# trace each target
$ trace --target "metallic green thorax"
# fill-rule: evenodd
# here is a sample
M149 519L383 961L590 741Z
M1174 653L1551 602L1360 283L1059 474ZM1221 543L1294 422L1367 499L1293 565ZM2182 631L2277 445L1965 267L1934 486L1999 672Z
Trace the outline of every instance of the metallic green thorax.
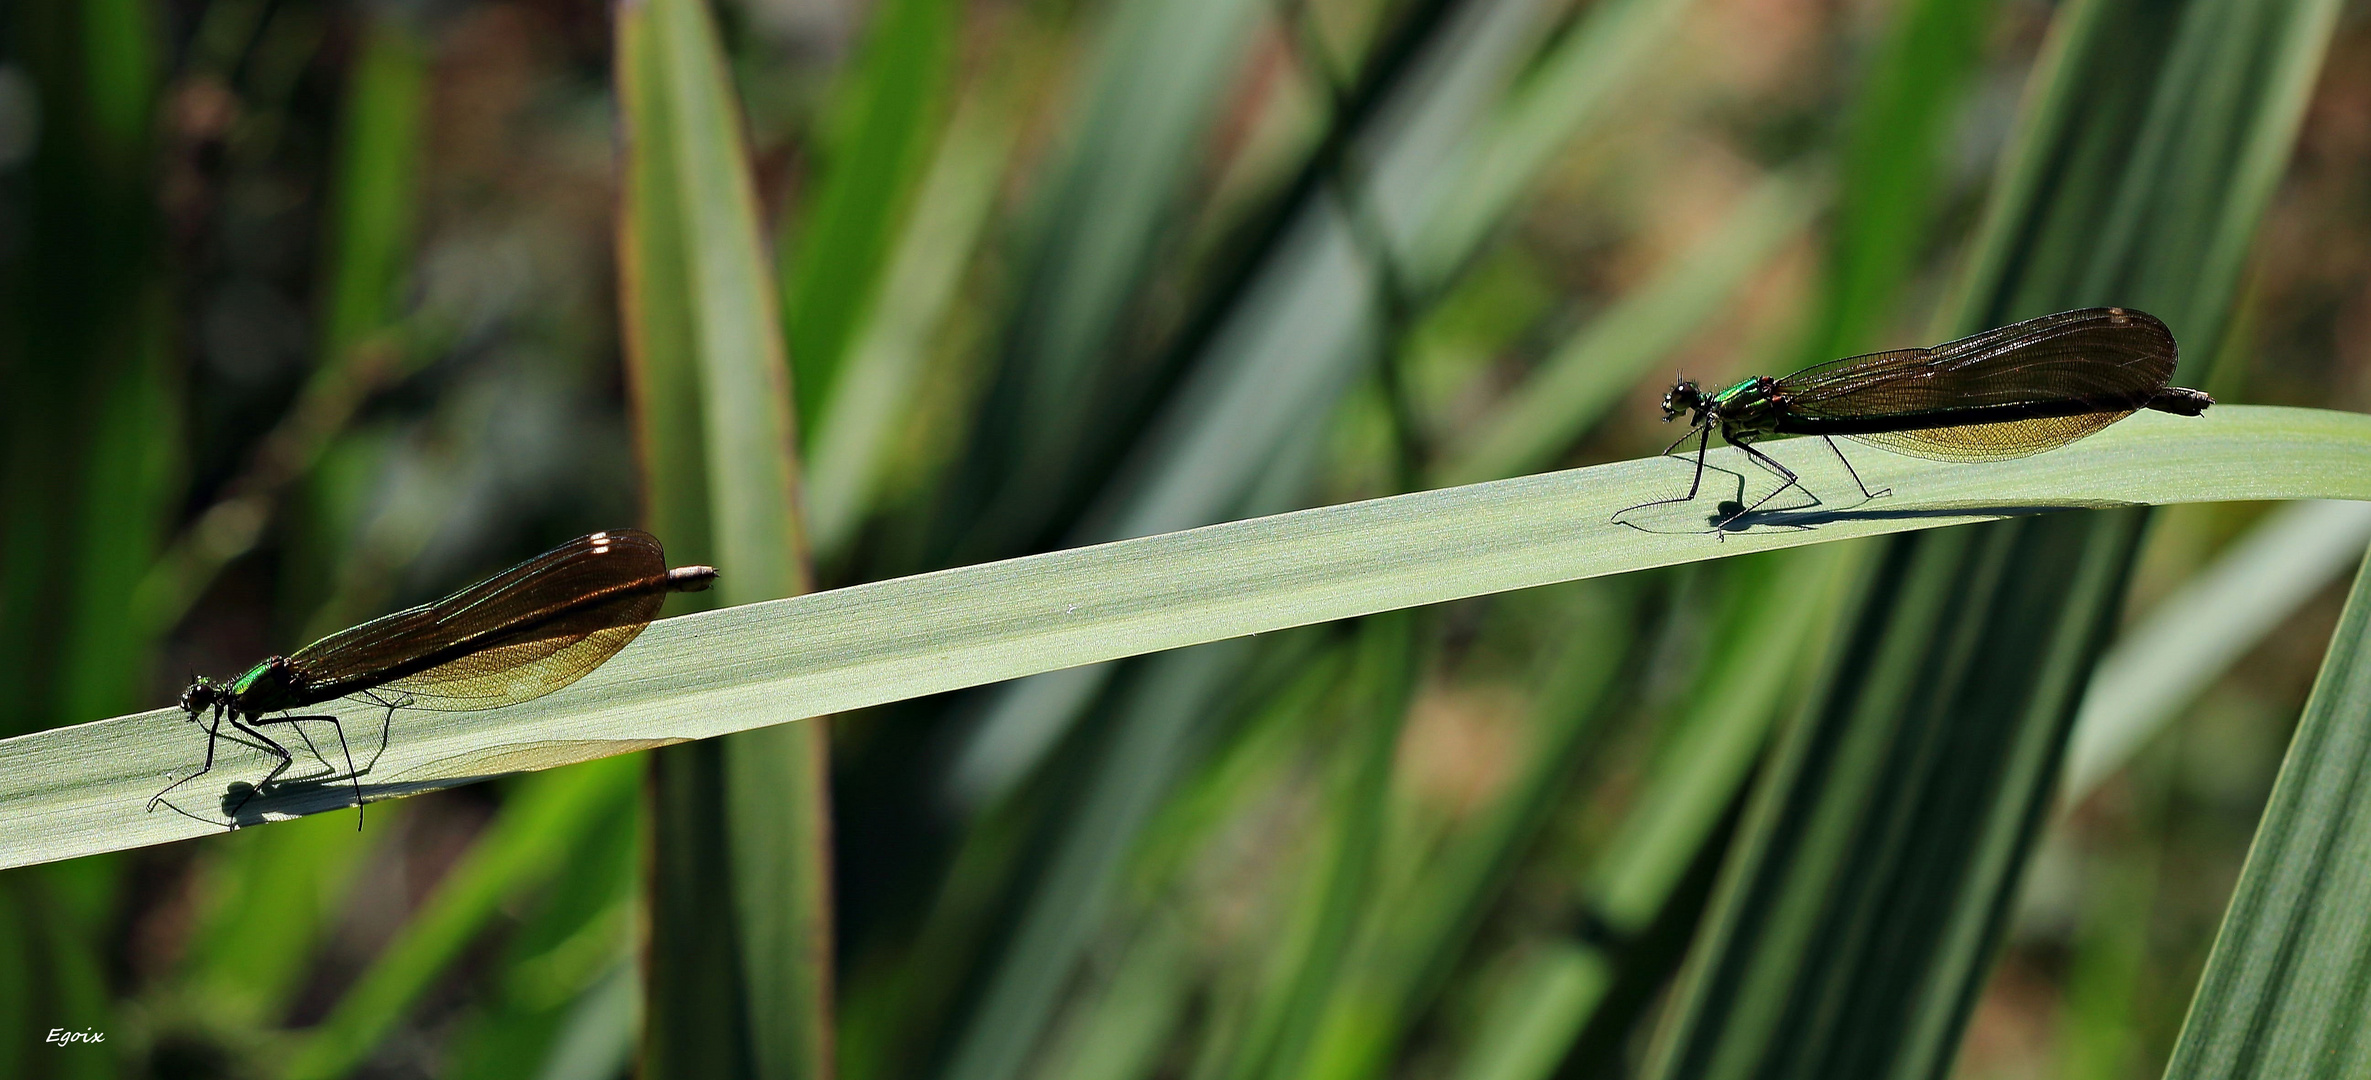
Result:
M1734 443L1775 434L1784 412L1784 400L1774 379L1765 375L1742 380L1710 397L1698 418L1699 424L1708 419L1717 425L1724 439Z
M256 665L231 682L226 694L238 711L250 717L311 704L317 699L304 694L294 667L286 657L275 656Z
M273 660L267 660L254 666L231 683L229 689L232 696L243 696L251 692L269 673L273 665Z
M1765 379L1762 377L1749 377L1713 395L1712 401L1715 406L1725 410L1742 404L1746 404L1763 395L1755 393Z

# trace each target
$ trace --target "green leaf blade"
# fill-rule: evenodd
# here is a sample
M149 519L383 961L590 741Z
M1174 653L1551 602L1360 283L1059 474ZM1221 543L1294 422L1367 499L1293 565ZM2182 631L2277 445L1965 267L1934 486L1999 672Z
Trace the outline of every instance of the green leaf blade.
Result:
M2371 999L2371 910L2361 900L2371 889L2371 726L2363 722L2371 713L2371 561L2358 575L2280 775L2166 1076L2170 1080L2352 1077L2371 1071L2371 1045L2362 1020Z
M2043 512L2152 503L2371 497L2371 416L2312 410L2220 405L2200 419L2141 414L2076 445L2020 461L1957 466L1867 452L1858 465L1872 486L1896 490L1883 504L1800 528L1762 528L1721 538L1702 532L1651 534L1609 522L1615 511L1684 483L1685 465L1668 459L1646 459L1297 512L927 574L661 621L604 667L564 691L497 711L407 716L374 781L382 798L1161 650L1493 592L1741 554ZM0 866L163 842L211 831L202 821L139 809L166 777L194 767L204 741L170 708L0 741ZM1825 448L1805 439L1763 445L1819 482ZM331 809L343 796L325 791L267 807L273 815ZM340 703L327 711L376 725L377 709ZM235 757L218 766L234 777L249 764Z

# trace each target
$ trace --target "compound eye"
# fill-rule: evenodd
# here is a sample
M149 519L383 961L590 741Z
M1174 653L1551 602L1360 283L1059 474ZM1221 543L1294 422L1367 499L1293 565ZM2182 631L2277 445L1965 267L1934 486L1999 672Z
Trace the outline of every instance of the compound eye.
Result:
M218 689L210 683L199 681L186 688L181 698L182 708L186 711L198 711L212 706L218 700Z

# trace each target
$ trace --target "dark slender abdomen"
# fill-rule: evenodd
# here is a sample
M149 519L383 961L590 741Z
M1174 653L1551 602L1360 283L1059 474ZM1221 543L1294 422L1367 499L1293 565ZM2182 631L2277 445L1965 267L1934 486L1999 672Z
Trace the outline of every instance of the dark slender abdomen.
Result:
M2179 387L2167 387L2156 394L2145 406L2149 409L2187 416L2201 415L2215 400L2202 391Z
M2144 408L2191 416L2200 415L2214 400L2203 392L2177 387L2169 387L2154 391L2147 399L2107 400L2098 398L2039 401L1898 413L1842 417L1813 417L1782 411L1775 426L1779 433L1809 435L1852 435L1875 434L2107 413L2133 412Z

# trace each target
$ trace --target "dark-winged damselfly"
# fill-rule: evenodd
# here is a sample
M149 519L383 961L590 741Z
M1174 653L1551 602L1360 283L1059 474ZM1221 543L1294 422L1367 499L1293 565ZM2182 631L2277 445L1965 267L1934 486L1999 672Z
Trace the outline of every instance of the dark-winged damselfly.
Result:
M1781 378L1757 376L1708 395L1694 381L1679 379L1663 399L1665 422L1689 413L1692 429L1664 451L1668 455L1692 438L1699 442L1691 487L1680 497L1640 503L1615 514L1615 520L1644 507L1690 502L1700 490L1713 431L1783 481L1776 490L1745 507L1742 475L1737 509L1714 524L1717 533L1792 487L1810 494L1795 472L1754 448L1752 442L1774 435L1816 435L1826 441L1868 499L1891 491L1870 492L1832 439L1840 435L1909 455L1954 462L1994 461L2027 456L2074 442L2144 408L2196 417L2214 402L2202 391L2169 386L2179 355L2174 338L2160 319L2128 308L2090 308L2048 315L1935 346L1856 356L1815 365Z
M386 707L379 753L383 754L396 708L471 712L530 700L573 683L617 653L654 619L668 593L705 591L718 575L712 566L667 567L659 540L644 532L627 529L599 532L578 538L443 599L394 613L325 637L291 654L268 658L227 683L199 677L182 694L180 705L192 724L209 717L204 765L151 797L151 812L175 789L211 772L219 739L246 742L278 759L264 778L228 809L233 818L246 799L268 788L294 761L288 749L260 729L266 724L288 724L310 746L301 723L323 721L334 727L346 756L347 778L354 781L359 826L362 769L355 769L342 726L330 715L290 716L289 712L345 697Z

